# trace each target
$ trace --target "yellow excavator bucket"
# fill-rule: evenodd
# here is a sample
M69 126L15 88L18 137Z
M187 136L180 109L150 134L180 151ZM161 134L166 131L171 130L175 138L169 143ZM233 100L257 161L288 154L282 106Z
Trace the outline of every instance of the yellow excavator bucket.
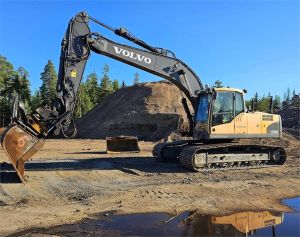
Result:
M25 168L24 166L25 162L31 158L36 152L42 148L44 144L44 140L36 138L36 137L17 125L8 128L2 135L1 144L4 150L11 162L21 180L24 181L24 172Z
M129 152L140 152L140 149L138 145L138 138L133 136L119 136L117 137L106 137L107 153Z

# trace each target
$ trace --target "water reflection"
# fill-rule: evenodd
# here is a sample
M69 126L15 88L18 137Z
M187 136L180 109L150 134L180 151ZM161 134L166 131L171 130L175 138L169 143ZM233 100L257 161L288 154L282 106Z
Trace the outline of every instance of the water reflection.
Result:
M184 231L182 236L245 236L253 234L257 234L257 230L268 227L270 232L270 236L276 236L276 230L275 226L281 224L284 218L284 214L281 212L273 212L267 211L253 212L249 211L247 212L241 212L223 216L203 216L194 214L189 217L185 220L185 226Z
M180 236L185 237L208 236L247 236L251 235L260 236L276 236L277 227L283 223L284 215L282 212L261 211L259 212L240 212L223 216L214 216L202 215L195 211L193 212L184 212L175 216L165 213L151 213L139 214L119 215L112 213L100 213L99 215L86 219L83 221L75 224L58 226L45 229L37 229L24 231L11 236L36 236L47 234L62 236ZM288 236L297 236L297 229L289 231Z

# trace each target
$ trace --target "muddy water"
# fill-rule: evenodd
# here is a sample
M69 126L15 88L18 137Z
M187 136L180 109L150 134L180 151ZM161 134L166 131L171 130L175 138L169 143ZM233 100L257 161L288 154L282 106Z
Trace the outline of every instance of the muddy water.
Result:
M218 216L202 215L196 211L179 213L177 216L165 213L150 213L122 215L112 213L114 212L103 213L93 216L75 224L58 226L45 229L33 229L17 233L11 236L33 236L38 237L53 236L187 236L246 236L253 235L258 237L263 236L300 236L300 197L298 198L284 200L283 203L293 208L295 212L286 213L271 211L263 211L251 212L245 211L223 216Z

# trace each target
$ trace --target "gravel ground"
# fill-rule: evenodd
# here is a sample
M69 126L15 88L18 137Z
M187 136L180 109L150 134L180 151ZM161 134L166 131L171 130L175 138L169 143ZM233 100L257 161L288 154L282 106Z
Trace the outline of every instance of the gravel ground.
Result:
M60 224L75 222L94 213L113 210L119 213L168 212L175 214L184 211L195 211L205 214L224 214L239 210L266 210L289 211L289 208L280 203L281 198L300 196L300 156L299 152L300 141L285 134L284 140L288 153L288 162L281 167L259 169L197 173L187 171L178 164L157 163L151 154L153 143L149 142L140 142L142 153L105 154L105 140L48 140L42 150L35 155L33 160L26 165L27 183L13 183L14 177L8 176L12 173L5 172L7 159L4 153L0 148L1 177L0 182L0 235L3 236L30 228L52 226Z

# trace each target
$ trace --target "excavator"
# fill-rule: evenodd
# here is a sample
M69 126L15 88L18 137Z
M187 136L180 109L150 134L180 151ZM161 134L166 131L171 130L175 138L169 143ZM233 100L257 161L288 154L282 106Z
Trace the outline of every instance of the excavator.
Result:
M66 138L76 136L76 129L73 114L77 99L78 92L86 64L91 52L106 56L153 74L169 81L177 86L185 96L182 102L189 121L189 134L192 139L158 144L153 148L153 155L160 161L171 162L178 161L185 167L191 170L198 171L230 169L243 169L276 166L284 164L286 159L286 152L282 147L256 144L242 144L236 139L255 138L268 138L273 139L282 137L282 126L280 116L261 112L249 112L246 107L244 98L245 90L230 88L211 88L204 86L195 72L185 63L176 57L174 53L167 49L152 46L136 37L125 28L116 29L90 16L85 12L80 12L69 21L68 26L62 41L57 86L57 97L50 105L37 108L33 113L27 113L23 103L16 98L13 108L13 114L10 125L5 131L2 136L1 144L20 178L24 177L24 165L35 153L41 149L47 137L60 134ZM96 32L91 31L89 25L91 21L111 31L140 47L134 47L115 42Z

